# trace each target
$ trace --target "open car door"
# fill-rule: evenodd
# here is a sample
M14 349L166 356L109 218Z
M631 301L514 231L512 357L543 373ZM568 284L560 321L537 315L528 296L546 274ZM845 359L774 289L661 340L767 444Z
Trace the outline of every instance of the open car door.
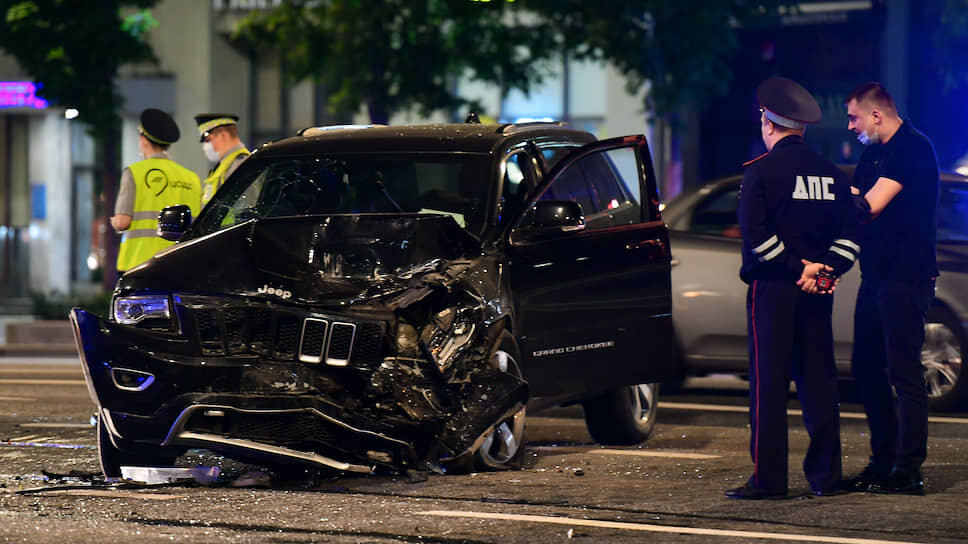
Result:
M529 383L535 396L601 391L618 386L657 382L672 377L678 368L673 358L669 235L659 211L655 178L645 137L640 135L598 141L572 151L550 170L529 199L528 206L509 234L512 259L511 282L516 295L517 334ZM546 226L538 216L558 204L578 203L584 216L583 225Z

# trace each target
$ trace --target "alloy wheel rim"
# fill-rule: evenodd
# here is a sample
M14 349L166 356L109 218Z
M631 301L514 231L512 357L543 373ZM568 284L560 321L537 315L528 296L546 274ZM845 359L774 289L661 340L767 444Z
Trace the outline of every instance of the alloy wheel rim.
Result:
M923 372L929 397L934 398L942 397L950 392L956 384L962 369L962 355L961 344L953 330L941 323L926 323L925 328L925 339L921 353Z
M635 405L633 409L636 411L637 417L641 424L646 424L654 417L655 409L655 391L652 384L640 384L635 386Z
M490 463L500 465L508 463L518 452L523 445L521 441L525 423L525 415L526 409L523 407L512 416L498 423L486 437L481 445L480 451L483 457ZM496 360L496 366L505 372L517 369L516 361L510 354L503 350L497 350L494 356Z

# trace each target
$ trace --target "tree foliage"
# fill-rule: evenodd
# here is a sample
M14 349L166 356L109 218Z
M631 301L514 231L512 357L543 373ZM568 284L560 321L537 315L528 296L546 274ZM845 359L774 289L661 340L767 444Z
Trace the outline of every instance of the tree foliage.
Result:
M968 86L968 0L945 0L939 28L934 37L942 77L946 91L964 86Z
M504 2L477 2L462 0L285 0L269 13L251 13L240 25L235 37L257 48L269 46L281 53L283 64L290 81L313 79L329 89L331 106L336 112L353 113L366 106L373 122L386 122L391 112L414 107L423 112L456 107L464 102L453 93L455 78L468 72L472 78L495 83L506 89L528 89L536 80L533 65L555 55L554 35L549 28Z
M738 24L772 13L778 6L788 3L777 0L611 0L603 3L584 0L529 0L505 1L442 0L285 0L269 13L251 13L240 25L235 36L255 47L271 47L280 52L291 81L313 78L331 91L331 106L338 111L353 112L367 104L374 122L385 122L392 111L412 107L425 111L453 107L463 102L454 93L453 81L462 76L499 85L502 91L518 89L526 92L541 79L542 63L566 53L576 58L610 61L624 74L629 90L637 94L648 81L645 107L669 112L688 102L701 100L725 90L730 78L727 61L737 42L735 35Z
M780 0L612 0L606 2L589 2L581 0L523 0L522 5L535 11L559 33L564 47L574 58L605 61L616 67L625 78L628 92L636 95L646 88L644 107L661 115L674 112L684 105L697 104L726 91L732 78L727 62L738 44L737 30L744 25L759 24L788 6L791 2Z
M0 48L15 58L23 69L41 86L38 93L53 103L78 109L81 113L79 119L88 125L96 136L112 135L117 129L122 98L115 82L119 68L128 63L155 60L151 48L144 40L144 33L154 22L146 12L140 12L128 17L122 17L122 8L147 9L159 0L98 0L94 2L82 2L74 0L36 0L32 1L0 0Z

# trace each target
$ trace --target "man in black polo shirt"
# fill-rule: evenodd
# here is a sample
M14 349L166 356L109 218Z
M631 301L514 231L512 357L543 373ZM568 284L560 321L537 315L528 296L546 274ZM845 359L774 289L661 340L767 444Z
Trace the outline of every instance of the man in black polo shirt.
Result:
M872 454L868 467L849 483L853 490L887 493L924 494L921 470L927 451L928 399L920 358L926 313L934 294L935 279L939 273L936 257L936 215L939 187L939 170L932 141L899 116L890 94L878 83L866 83L849 94L845 102L850 128L867 148L861 156L854 175L854 187L863 198L857 201L869 210L869 223L862 226L860 262L863 277L855 309L853 371L861 392L871 433Z

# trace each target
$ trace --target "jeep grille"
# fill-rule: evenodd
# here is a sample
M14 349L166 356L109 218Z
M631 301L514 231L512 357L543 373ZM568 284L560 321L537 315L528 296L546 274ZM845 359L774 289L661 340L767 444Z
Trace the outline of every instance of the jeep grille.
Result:
M327 316L290 309L263 307L251 304L237 305L213 304L209 298L204 303L183 296L179 308L187 332L194 333L202 356L257 355L275 360L298 361L309 363L324 363L331 366L377 367L381 360L381 344L384 328L381 322L360 320L343 316Z

